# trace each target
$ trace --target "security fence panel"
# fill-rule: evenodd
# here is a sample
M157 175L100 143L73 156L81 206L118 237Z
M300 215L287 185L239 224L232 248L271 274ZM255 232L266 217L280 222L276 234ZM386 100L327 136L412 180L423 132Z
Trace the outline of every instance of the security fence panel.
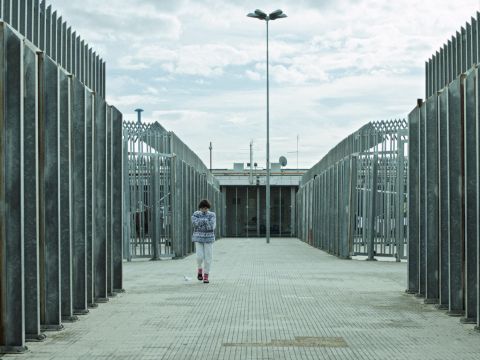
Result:
M43 103L43 108L39 116L39 125L41 129L39 138L40 158L40 241L40 270L41 316L42 327L47 330L57 330L62 328L61 321L60 257L60 207L59 196L60 192L59 173L59 135L58 75L59 70L54 62L49 57L43 57L43 71L41 75L40 90Z
M476 227L477 235L476 252L478 265L475 273L477 278L476 287L476 296L477 300L476 315L476 329L480 331L480 117L478 112L480 105L480 91L478 77L478 68L476 68L475 78L475 85L476 115L475 121L476 129L476 186L476 194L477 208L476 219L477 229ZM480 14L477 13L478 20L476 24L480 28ZM480 30L479 28L476 33L480 38Z
M108 297L107 284L107 230L106 226L107 222L106 215L106 174L107 170L106 157L106 137L107 131L106 110L106 103L101 97L95 96L94 101L93 141L93 174L92 178L93 184L93 209L92 213L93 223L93 251L94 267L96 274L94 282L94 296L96 301L101 302L107 301Z
M462 124L464 132L464 205L465 217L464 236L465 246L464 244L465 260L464 266L465 280L465 313L463 321L470 323L475 323L477 316L477 267L479 263L477 256L477 167L476 125L477 107L476 80L477 82L477 69L475 68L467 73L464 83L464 123Z
M438 139L439 143L438 147L439 183L439 241L440 245L439 266L439 300L438 307L444 310L448 309L449 299L449 231L448 223L449 213L448 180L448 88L444 88L439 94L438 99L438 112L439 116ZM410 159L411 169L415 168L414 162ZM412 135L418 129L412 129L411 131ZM409 262L412 261L412 257L409 257ZM410 190L410 196L414 195ZM417 213L417 224L419 219Z
M70 100L70 79L68 75L65 71L59 70L59 88L58 92L59 100L59 142L60 190L59 194L60 198L60 238L61 260L61 313L63 322L77 320L73 313L73 299L72 295L73 287L72 261L71 202L71 167L70 156L71 142L70 131L71 123Z
M128 238L128 249L124 255L127 260L140 257L155 259L166 258L180 258L194 251L194 247L191 241L191 217L201 199L208 198L212 205L212 210L217 212L217 237L221 238L224 219L222 201L218 182L197 156L173 133L166 131L159 123L147 124L124 121L123 126L123 136L125 177L124 184L126 198L123 216L128 219L124 224L124 230Z
M23 47L21 39L16 36L12 29L2 23L0 27L0 88L3 94L0 101L0 155L1 166L0 171L0 197L5 202L0 211L0 245L2 249L0 263L0 270L2 278L0 285L1 302L0 341L0 352L22 351L26 350L25 344L24 283L24 240L21 228L21 210L23 175L21 160L22 153L21 140L23 130L23 102L24 92L22 68Z
M122 231L123 225L123 197L125 196L123 192L123 180L122 180L124 168L122 142L123 121L121 112L112 106L112 121L111 152L112 156L111 165L111 184L112 182L111 209L112 242L113 274L113 290L117 292L123 291L123 273L122 269L123 251Z
M297 197L297 222L298 236L303 240L330 253L343 258L348 258L353 255L363 255L372 260L377 256L393 256L398 261L407 257L407 233L406 229L407 219L407 201L406 190L408 165L406 154L408 140L407 123L404 119L369 123L345 139L334 148L318 163L304 175Z
M85 168L85 135L86 131L85 122L85 90L79 81L73 77L72 88L72 132L71 136L72 140L72 206L73 262L74 286L73 290L74 304L74 312L77 314L84 314L88 312L87 305L87 253L86 230L86 206L85 199L86 195Z
M24 187L29 190L24 193L22 204L24 211L24 247L25 269L25 334L27 340L41 340L45 338L40 329L40 312L39 263L39 245L38 241L39 233L39 219L38 198L39 194L38 183L38 134L37 111L39 99L38 92L38 73L39 61L35 49L25 44L24 49L24 99L23 139Z
M420 154L419 150L420 144L419 134L420 122L420 107L416 107L408 116L409 125L408 128L409 147L408 156L409 163L408 172L408 256L407 279L407 293L417 294L419 287L419 249L420 243L419 238L420 234L419 229L419 222L420 218L419 213L420 206L419 201L420 188L418 180Z
M41 330L59 330L63 328L62 322L77 320L76 314L87 314L89 284L94 284L100 275L98 267L88 266L94 252L89 234L91 230L92 184L92 134L90 125L93 120L92 90L105 98L104 65L102 61L102 82L92 80L93 57L80 56L80 39L63 20L59 14L43 1L34 0L0 1L0 89L5 96L0 99L0 160L2 164L0 172L1 196L4 202L0 216L2 222L0 272L2 279L0 287L0 353L26 351L25 339L37 341L45 338ZM112 145L103 151L115 156L113 142L122 140L117 127L118 140L111 135ZM119 203L112 202L109 208L112 214L121 212L121 195ZM103 232L113 228L113 215L104 225ZM105 182L109 184L112 177L122 178L121 172L116 174L104 173L110 178ZM122 272L121 262L117 261L115 272ZM92 50L82 41L84 45L83 55ZM105 261L112 264L113 252Z
M438 166L438 115L437 111L438 99L437 95L434 95L427 100L425 106L426 108L425 131L424 139L425 143L425 179L423 183L425 190L425 201L424 205L425 211L425 240L426 244L425 261L426 273L425 286L425 303L437 303L439 295L439 242L438 229L439 225L438 220L439 215L438 210L438 183L439 179Z
M463 98L463 75L455 80L449 85L448 100L448 152L449 194L449 294L449 313L453 315L462 315L464 308L463 290L464 286L463 281L464 277L463 266L463 219L462 214L463 178L464 171L462 159L463 147L462 125L463 121L463 114L462 110Z
M93 149L94 114L95 110L94 101L95 95L90 91L85 88L85 223L86 253L87 293L87 303L90 308L97 306L95 299L94 260L94 230L93 226L94 206L94 195L93 162L94 158Z
M112 211L111 207L112 203L112 162L111 164L112 150L112 111L111 107L107 105L106 114L106 141L105 145L106 165L106 194L105 198L106 204L106 256L107 254L106 269L107 291L108 296L115 296L113 289L113 257L112 234Z
M420 174L420 184L423 178L422 171L426 167L424 187L416 188L413 176L409 177L409 291L413 289L412 280L426 278L425 294L422 290L422 283L419 284L420 295L426 297L426 302L436 303L439 309L446 309L451 316L463 316L461 322L480 324L479 315L479 243L478 230L480 217L478 211L480 202L479 191L479 161L478 90L477 71L480 12L475 18L452 37L442 51L436 53L433 57L434 62L440 62L442 66L432 67L429 61L426 65L426 102L420 104L410 115L410 174ZM420 146L425 146L424 158L417 163L412 153L416 137L422 138L422 134L426 138L420 142ZM419 117L411 114L421 113L420 120L426 119L425 127L416 127L414 120ZM416 241L420 242L418 258L421 266L414 266L415 256ZM435 167L437 163L438 183L438 192L435 192ZM425 234L426 242L422 243L422 234ZM426 234L421 226L426 223ZM426 199L425 212L421 210ZM419 230L416 237L417 218ZM435 207L438 199L438 212ZM436 290L438 283L438 301ZM436 131L432 126L436 123ZM414 200L419 206L413 205ZM414 213L418 209L418 216Z
M425 187L425 129L426 107L425 105L420 108L419 129L419 174L418 179L420 192L419 195L419 260L418 258L419 266L419 270L418 274L419 278L418 296L425 296L425 279L426 275L425 260L425 244L426 246L425 237L426 232L425 207L424 205L426 200Z

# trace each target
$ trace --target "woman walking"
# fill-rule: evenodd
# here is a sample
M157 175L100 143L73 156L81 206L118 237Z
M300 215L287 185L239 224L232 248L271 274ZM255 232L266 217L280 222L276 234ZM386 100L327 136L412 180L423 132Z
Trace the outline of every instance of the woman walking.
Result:
M205 283L209 283L209 275L213 253L213 243L215 240L216 214L208 210L212 207L211 206L208 200L202 200L198 206L199 210L194 212L192 216L193 233L192 240L195 244L196 250L198 269L197 279Z

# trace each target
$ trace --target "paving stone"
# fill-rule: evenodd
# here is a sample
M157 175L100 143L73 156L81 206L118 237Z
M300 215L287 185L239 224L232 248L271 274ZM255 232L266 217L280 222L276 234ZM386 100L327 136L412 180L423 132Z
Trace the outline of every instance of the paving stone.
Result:
M125 293L121 294L83 316L75 323L66 323L64 331L47 333L48 339L42 343L28 343L31 352L23 355L4 355L5 359L267 359L445 359L478 360L480 356L480 333L473 330L473 325L466 325L412 296L405 294L407 269L406 263L339 260L296 239L272 239L270 244L266 244L264 239L221 239L214 246L214 259L210 285L196 281L196 263L193 255L180 260L146 261L125 262Z

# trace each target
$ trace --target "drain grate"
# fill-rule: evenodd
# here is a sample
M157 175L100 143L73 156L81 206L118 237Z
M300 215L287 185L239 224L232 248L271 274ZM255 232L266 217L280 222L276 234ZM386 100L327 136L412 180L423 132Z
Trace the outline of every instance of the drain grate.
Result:
M223 343L223 346L232 347L348 347L347 343L343 337L295 337L295 340L289 339L280 340L276 339L273 339L269 342L241 342Z

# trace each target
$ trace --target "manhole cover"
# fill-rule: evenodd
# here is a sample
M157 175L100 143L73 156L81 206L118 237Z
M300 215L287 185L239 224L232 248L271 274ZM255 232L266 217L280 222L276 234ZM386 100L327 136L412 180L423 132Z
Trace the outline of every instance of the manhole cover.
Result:
M289 339L280 340L276 339L273 339L269 342L255 342L223 343L223 346L236 347L348 347L348 345L343 337L295 337L295 340Z

